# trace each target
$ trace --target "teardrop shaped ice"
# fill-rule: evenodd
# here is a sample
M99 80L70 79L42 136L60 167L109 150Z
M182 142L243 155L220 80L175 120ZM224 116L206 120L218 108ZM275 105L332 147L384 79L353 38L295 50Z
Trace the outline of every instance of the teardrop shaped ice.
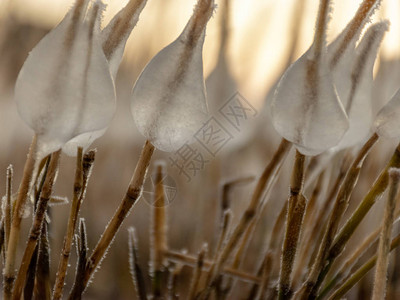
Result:
M42 157L62 147L66 142L83 133L102 129L110 122L115 110L115 91L107 60L104 54L100 37L100 21L104 5L101 1L95 1L85 17L87 1L78 0L59 25L47 34L30 53L21 70L16 83L15 94L18 110L23 120L34 130L38 137L39 152Z
M383 21L370 26L360 42L356 49L349 48L343 56L341 61L333 71L335 84L340 98L349 118L349 129L334 150L338 150L353 146L364 141L370 135L373 118L372 105L373 73L373 69L377 54L385 33L388 29L389 25L387 21Z
M388 138L396 138L400 137L400 88L393 96L389 102L378 112L374 125L376 129L376 133L380 136Z
M305 155L317 155L336 145L344 135L349 125L347 117L342 105L339 100L333 82L332 74L329 69L327 57L325 38L325 31L329 13L329 1L321 1L314 42L307 52L288 68L282 77L275 91L274 97L271 103L271 116L274 127L282 137L294 143L298 150Z
M109 64L110 71L113 79L115 81L119 67L124 51L126 43L133 29L136 25L139 19L139 16L146 4L147 0L130 0L126 6L117 13L105 28L101 31L102 44L103 50ZM77 152L77 147L82 147L85 152L94 141L104 135L107 128L81 134L66 143L63 147L63 152L70 156L76 156Z
M207 116L206 94L204 85L202 51L205 34L206 25L211 16L214 9L214 0L199 0L192 16L182 33L175 41L159 52L147 65L139 77L133 89L131 108L134 120L139 131L143 135L156 147L161 150L171 152L177 150L186 142L190 142L194 135L201 127Z

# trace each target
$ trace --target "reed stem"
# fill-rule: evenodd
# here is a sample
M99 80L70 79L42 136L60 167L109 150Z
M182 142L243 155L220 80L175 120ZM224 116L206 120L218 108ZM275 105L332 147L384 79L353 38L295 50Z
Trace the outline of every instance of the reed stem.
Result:
M344 214L349 204L351 195L358 180L361 170L364 161L373 146L379 139L378 135L375 132L371 137L364 145L359 152L348 171L340 188L333 208L331 212L323 238L320 244L319 250L310 273L306 281L298 292L296 293L298 298L304 300L311 298L315 298L319 286L316 285L318 278L318 276L325 264L326 258L333 241L342 217Z
M376 300L385 299L386 292L387 278L387 273L389 260L390 244L391 237L394 218L394 213L396 202L396 198L398 191L398 187L400 178L400 174L399 169L390 169L389 172L390 182L390 186L389 193L384 213L381 236L379 242L377 258L377 264L375 272L374 287L373 289L372 300Z
M39 201L37 205L33 222L32 227L31 227L28 240L23 256L14 287L12 297L13 300L19 300L22 294L26 278L26 275L40 235L43 222L46 213L48 201L50 200L53 189L53 187L58 169L59 160L61 153L61 149L51 155L50 161L47 174L44 183L43 188L41 192Z
M392 157L384 169L380 174L365 197L358 206L355 211L340 230L336 236L328 253L325 266L319 274L316 286L320 286L331 267L334 261L342 252L345 246L350 238L376 201L380 198L387 188L389 183L389 177L388 172L390 168L400 168L400 144L399 144L393 154Z
M281 300L286 299L290 299L292 294L291 281L293 266L297 250L297 246L301 230L302 223L306 205L306 200L302 193L304 178L305 156L296 150L296 154L295 158L290 187L290 193L288 201L288 209L287 214L285 236L283 246L278 289L278 298Z
M270 162L259 179L251 199L250 203L233 232L222 249L214 265L211 269L206 280L206 288L202 293L201 299L207 298L213 286L215 285L221 269L231 253L243 235L250 224L251 221L255 216L261 202L264 191L269 189L273 180L277 173L277 171L286 157L291 147L291 143L284 139L283 138L278 148Z
M141 196L143 185L149 164L155 148L149 141L146 141L140 156L133 175L125 195L117 210L110 221L107 225L104 232L100 238L91 255L88 259L85 266L85 272L80 285L74 285L69 296L69 299L74 299L80 296L86 288L93 274L99 265L123 222L130 212L134 205Z
M65 278L67 273L68 263L71 251L74 234L78 218L80 208L85 196L88 182L95 157L95 151L89 151L87 154L83 155L83 149L79 146L77 152L76 168L72 202L67 226L67 231L64 240L63 247L61 252L60 259L56 276L56 280L54 286L52 299L55 300L61 299L64 286Z
M375 266L377 259L377 255L374 255L356 271L352 274L350 278L339 287L329 298L329 300L337 300L342 299L343 296L359 281ZM400 234L393 238L390 247L390 251L392 251L397 248L400 244Z
M21 221L24 209L30 190L36 163L37 145L37 136L34 135L25 164L21 183L19 187L17 199L14 204L12 216L10 233L7 248L3 279L4 280L3 287L4 287L3 292L4 300L8 300L11 299L15 276L15 264L18 242L20 233Z

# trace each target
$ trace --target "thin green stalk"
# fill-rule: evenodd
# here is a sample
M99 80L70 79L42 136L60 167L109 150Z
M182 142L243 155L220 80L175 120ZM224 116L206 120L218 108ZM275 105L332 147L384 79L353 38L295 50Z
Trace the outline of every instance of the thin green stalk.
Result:
M377 255L374 255L356 271L354 272L348 280L341 285L329 299L330 300L339 300L358 282L375 266L377 259ZM400 244L400 234L393 239L392 240L390 247L390 251L392 251L397 248Z
M335 286L339 282L348 275L354 265L358 262L361 257L367 250L371 248L373 244L377 241L380 233L383 227L381 226L375 230L367 236L361 244L349 257L343 264L336 273L323 288L319 294L317 300L321 299L327 295ZM394 224L400 221L400 210L397 210L395 214L396 218Z
M376 133L371 136L371 137L364 145L359 152L347 173L343 183L340 188L333 208L329 218L324 236L320 244L319 250L310 273L307 279L300 289L296 294L296 297L303 300L315 298L319 286L316 286L319 274L325 265L325 261L333 241L342 217L344 214L349 204L351 195L358 180L361 170L364 161L373 146L380 139Z
M378 199L380 198L387 188L389 183L389 177L388 172L390 168L400 168L400 143L394 152L393 156L379 176L367 194L352 215L347 221L336 236L329 251L327 258L327 263L320 273L317 280L316 286L320 286L331 267L334 261L342 252L346 244L361 222Z
M371 233L353 253L345 262L336 273L333 278L329 280L329 281L321 290L320 294L318 295L317 299L321 299L327 295L335 286L338 283L351 271L351 269L361 257L365 252L368 249L374 244L379 236L380 230L381 232L381 227L380 227Z

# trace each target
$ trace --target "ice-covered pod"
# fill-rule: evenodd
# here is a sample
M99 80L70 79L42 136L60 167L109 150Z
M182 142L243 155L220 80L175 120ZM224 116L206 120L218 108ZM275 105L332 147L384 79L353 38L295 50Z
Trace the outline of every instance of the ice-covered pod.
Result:
M114 84L110 72L108 62L102 48L102 41L100 27L101 16L105 6L100 0L89 4L87 0L77 0L75 4L60 23L60 24L47 34L30 53L21 70L17 79L15 91L15 96L19 113L24 121L33 129L37 136L39 158L59 149L67 142L80 134L105 128L112 118L115 110L115 95Z
M338 145L333 148L337 151L361 143L367 138L370 133L373 120L372 105L372 94L373 68L377 53L385 32L388 30L388 22L381 22L369 27L368 31L364 34L357 47L356 46L362 31L373 15L379 6L381 1L375 0L365 0L361 4L353 18L333 42L328 45L328 51L329 67L333 74L334 83L339 97L345 109L349 119L349 129L344 136Z
M338 150L353 146L363 142L370 135L373 122L372 98L373 88L373 69L377 54L385 33L389 29L389 24L386 20L370 26L352 55L352 63L349 72L342 72L344 68L337 68L334 73L336 86L338 93L349 119L349 129L335 149Z
M139 16L146 4L147 0L130 0L127 5L116 14L106 27L102 30L101 35L103 50L109 64L110 71L113 79L115 81L116 77L123 55L126 43L133 29L136 25L139 19ZM66 143L63 148L63 152L71 156L75 156L77 152L77 147L81 147L86 151L89 146L97 139L101 137L106 132L107 128L90 132L84 133L74 138Z
M324 1L320 7L314 42L307 52L289 67L282 77L275 91L274 97L270 105L272 122L274 127L282 137L292 142L300 152L306 155L317 155L337 145L349 127L349 122L343 107L338 97L333 81L332 73L329 68L325 33L329 12L329 1Z
M378 113L374 123L375 128L378 135L386 138L396 138L400 137L400 88L393 96L391 99Z
M214 8L214 0L199 0L196 5L192 16L182 33L176 40L158 53L148 64L142 72L135 84L132 94L131 110L138 130L143 135L159 150L171 152L177 150L186 142L190 142L194 135L202 126L207 117L207 110L206 93L204 84L202 51L207 23L212 15Z

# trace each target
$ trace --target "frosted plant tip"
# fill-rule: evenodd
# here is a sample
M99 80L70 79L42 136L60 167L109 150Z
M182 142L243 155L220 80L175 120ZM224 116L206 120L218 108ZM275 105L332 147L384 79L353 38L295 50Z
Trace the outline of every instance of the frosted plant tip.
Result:
M396 181L400 180L400 168L395 168L393 167L389 169L388 172L389 175L392 180L396 180Z

